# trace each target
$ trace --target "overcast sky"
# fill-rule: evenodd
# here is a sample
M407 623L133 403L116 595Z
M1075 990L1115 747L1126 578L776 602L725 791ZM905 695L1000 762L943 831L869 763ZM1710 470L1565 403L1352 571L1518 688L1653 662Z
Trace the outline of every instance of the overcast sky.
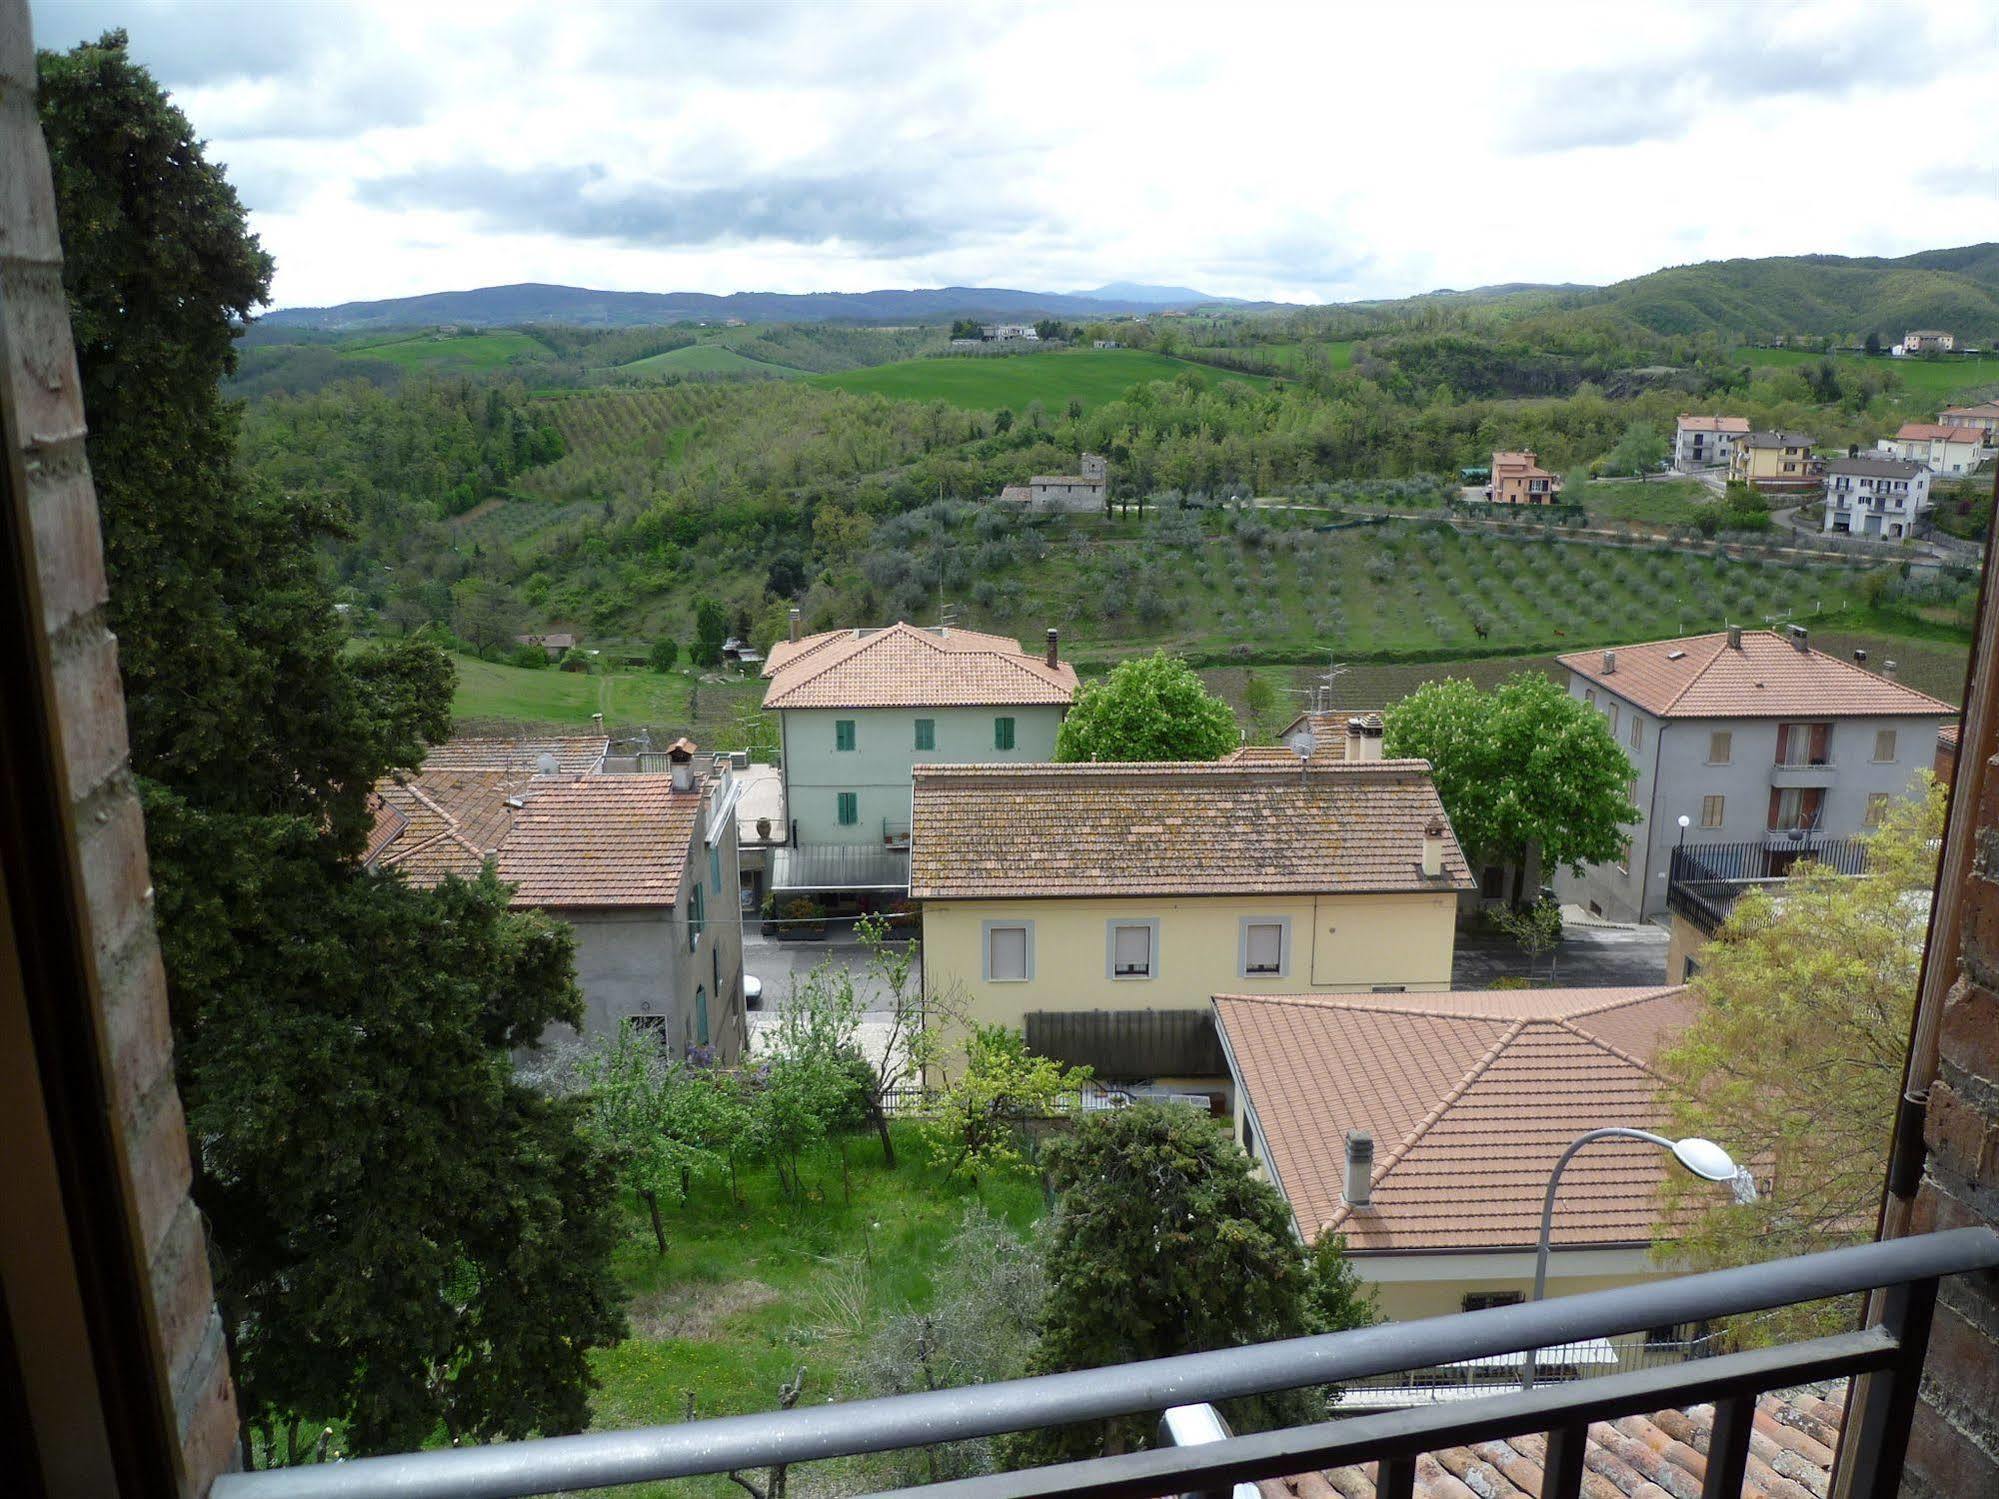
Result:
M1692 260L1807 252L1884 255L1999 238L1999 10L1987 0L1708 4L1363 3L1126 5L1008 0L995 4L608 3L604 0L30 0L40 46L64 47L118 25L223 161L276 265L275 304L300 306L530 280L632 290L851 290L950 283L1069 291L1117 279L1189 285L1216 294L1318 303L1517 280L1605 282Z

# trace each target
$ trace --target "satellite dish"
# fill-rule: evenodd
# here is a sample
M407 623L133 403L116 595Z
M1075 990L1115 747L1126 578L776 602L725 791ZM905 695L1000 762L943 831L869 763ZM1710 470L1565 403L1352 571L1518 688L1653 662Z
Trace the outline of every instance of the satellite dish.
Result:
M1317 749L1317 736L1308 729L1301 729L1298 733L1292 736L1287 742L1292 751L1303 761L1308 761Z
M559 762L554 752L544 751L538 756L537 767L540 774L549 775L555 774L559 767Z

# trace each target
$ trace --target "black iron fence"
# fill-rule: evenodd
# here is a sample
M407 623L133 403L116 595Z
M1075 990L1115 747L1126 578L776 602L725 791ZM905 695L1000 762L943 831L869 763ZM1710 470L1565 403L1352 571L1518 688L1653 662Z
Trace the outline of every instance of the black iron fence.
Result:
M1360 1462L1377 1462L1380 1499L1410 1499L1417 1458L1426 1452L1540 1432L1549 1438L1543 1499L1578 1499L1590 1424L1705 1401L1716 1405L1703 1499L1741 1496L1757 1395L1807 1382L1848 1376L1872 1386L1862 1426L1846 1432L1853 1499L1887 1499L1897 1494L1940 1277L1999 1268L1999 1234L1980 1226L1557 1299L1339 1333L978 1386L668 1425L409 1454L223 1477L212 1488L214 1499L502 1499L708 1475L957 1441L1318 1385L1346 1385L1389 1373L1614 1337L1649 1326L1713 1321L1771 1308L1885 1288L1883 1321L1863 1330L1447 1402L933 1485L920 1490L933 1499L1036 1499L1057 1495L1155 1496L1196 1492Z
M1681 845L1672 851L1667 896L1667 907L1711 935L1724 923L1737 901L1749 890L1779 884L1806 863L1820 864L1847 876L1865 874L1867 866L1866 844L1859 839L1813 837L1809 834L1774 842L1736 842Z

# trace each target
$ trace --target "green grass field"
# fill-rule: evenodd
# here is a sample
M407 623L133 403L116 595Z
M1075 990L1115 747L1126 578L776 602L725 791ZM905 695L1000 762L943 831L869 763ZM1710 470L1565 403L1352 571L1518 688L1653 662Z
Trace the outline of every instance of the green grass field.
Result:
M1929 359L1894 359L1884 356L1844 353L1832 356L1838 366L1845 368L1872 367L1892 370L1912 394L1955 398L1988 388L1999 388L1999 355ZM1800 350L1742 348L1736 356L1756 367L1791 367L1816 364L1827 356Z
M532 336L509 330L490 330L443 338L427 333L343 344L339 349L343 355L390 362L409 368L459 367L477 369L492 369L519 359L547 358L551 351Z
M1119 398L1132 384L1171 379L1189 371L1206 383L1226 378L1264 385L1265 377L1240 375L1142 350L1069 350L1010 356L944 357L912 360L813 378L818 384L902 400L939 400L971 410L1020 409L1035 399L1052 411L1060 411L1073 396L1088 408Z
M628 1341L591 1356L600 1387L591 1398L594 1430L680 1422L691 1391L699 1419L774 1410L779 1384L806 1370L802 1405L853 1397L844 1374L868 1336L887 1318L930 1303L931 1279L968 1207L979 1205L1023 1231L1042 1213L1041 1191L1032 1180L988 1180L978 1189L944 1177L913 1127L898 1125L899 1169L886 1171L871 1137L847 1140L844 1166L836 1143L817 1148L802 1163L807 1200L785 1201L768 1167L741 1173L742 1205L731 1202L727 1177L697 1181L686 1205L664 1204L669 1252L660 1257L646 1221L633 1203L615 1260L632 1328ZM667 1495L739 1496L743 1491L719 1478L619 1489L620 1494L662 1499ZM794 1491L819 1492L812 1470L793 1470ZM848 1462L836 1492L859 1492Z
M1713 493L1697 479L1663 478L1640 482L1632 481L1593 482L1583 487L1579 497L1593 521L1625 521L1669 528L1692 524L1698 505L1713 502Z
M659 374L711 374L790 378L800 376L803 372L764 360L752 359L721 343L701 343L650 356L618 367L625 372Z
M564 672L553 669L526 670L461 654L453 655L459 678L452 711L459 733L471 726L536 725L588 729L594 713L604 713L606 727L613 731L643 726L688 735L702 746L737 747L744 737L733 728L737 715L761 702L764 683L756 678L739 681L703 681L685 666L665 676L646 671L622 671L594 674ZM622 648L606 645L606 654L625 654Z

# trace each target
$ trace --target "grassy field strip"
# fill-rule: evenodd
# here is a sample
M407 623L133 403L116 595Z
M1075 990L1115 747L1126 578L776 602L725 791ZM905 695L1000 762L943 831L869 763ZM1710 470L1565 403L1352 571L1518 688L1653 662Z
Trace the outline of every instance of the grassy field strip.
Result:
M1826 355L1802 350L1743 348L1735 356L1754 366L1783 368L1816 365L1830 356L1841 369L1873 368L1891 370L1911 393L1954 397L1988 387L1999 387L1999 356L1987 355L1964 357L1896 359L1891 357L1849 353Z
M1268 384L1267 377L1241 374L1139 350L1114 350L1068 350L1016 355L923 358L811 378L817 384L904 400L941 400L964 409L985 410L1008 408L1018 411L1034 399L1051 411L1061 411L1072 397L1087 408L1117 399L1135 383L1172 379L1189 372L1204 382L1231 379L1257 385Z

